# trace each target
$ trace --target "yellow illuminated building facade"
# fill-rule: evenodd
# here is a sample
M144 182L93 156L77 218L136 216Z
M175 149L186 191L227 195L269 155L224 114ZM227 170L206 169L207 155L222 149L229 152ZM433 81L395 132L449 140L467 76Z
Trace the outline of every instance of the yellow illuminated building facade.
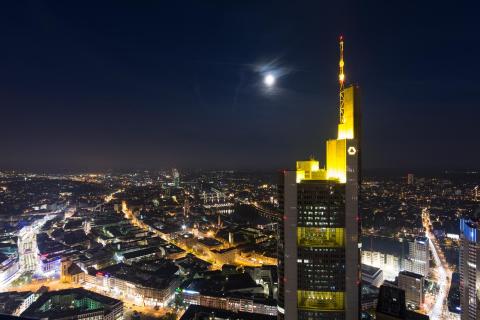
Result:
M354 96L356 87L352 86L344 89L344 123L339 123L337 139L331 139L326 141L326 168L320 168L318 160L297 161L297 182L304 180L333 180L342 183L346 183L347 159L347 140L351 140L355 139L355 109ZM356 153L356 148L350 146L349 153Z
M279 319L309 319L350 320L359 319L360 309L360 254L359 237L360 231L358 209L358 193L360 181L360 114L357 86L344 86L345 76L343 69L343 38L340 43L341 52L339 80L340 84L340 113L337 137L326 141L326 161L323 167L318 160L312 159L296 162L295 170L283 172L279 189L280 208L283 212L283 218L279 228L279 245L278 256L279 286L278 309Z

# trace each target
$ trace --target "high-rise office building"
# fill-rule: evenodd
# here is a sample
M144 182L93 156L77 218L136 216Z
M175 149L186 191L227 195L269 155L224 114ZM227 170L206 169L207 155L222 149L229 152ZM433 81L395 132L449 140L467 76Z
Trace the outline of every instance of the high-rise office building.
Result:
M175 167L173 170L172 168L173 183L175 188L178 188L180 185L180 176L179 172Z
M406 309L405 291L399 288L390 286L382 285L379 292L378 301L376 311L376 320L429 320L429 316Z
M349 86L344 89L343 56L343 40L340 38L340 118L337 138L326 141L326 168L321 168L317 160L297 161L296 170L283 172L279 186L279 204L284 216L279 225L278 265L279 277L278 312L280 320L313 319L348 320L360 319L360 281L361 273L359 236L360 230L358 207L358 195L360 180L360 114L358 98L358 86Z
M460 219L460 239L459 262L460 284L460 293L461 315L461 320L475 320L480 318L480 269L476 268L480 261L480 227L479 223L468 220Z
M407 173L407 184L412 185L414 184L414 174L409 173L408 175Z
M419 309L423 306L424 300L424 276L414 273L407 271L403 271L399 273L398 280L398 287L405 291L405 301L407 306L414 309Z
M409 242L409 256L405 263L405 270L414 273L427 277L429 272L429 261L430 257L429 252L429 238L422 236L420 236Z
M404 319L406 316L405 291L401 289L394 287L386 285L382 285L380 288L377 307L376 310L376 318L380 320L387 320Z

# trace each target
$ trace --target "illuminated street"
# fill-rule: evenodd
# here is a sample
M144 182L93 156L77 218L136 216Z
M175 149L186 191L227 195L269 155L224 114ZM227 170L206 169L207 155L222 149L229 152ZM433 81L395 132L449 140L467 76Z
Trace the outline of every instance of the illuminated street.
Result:
M75 285L71 283L62 283L60 280L56 279L52 280L48 279L43 279L39 280L34 280L30 283L24 284L17 286L13 286L9 287L6 291L36 291L42 287L43 286L48 287L50 291L51 290L59 290L78 287L82 287L79 285Z
M207 262L211 263L211 270L220 270L223 264L212 261L212 257L207 250L207 252L199 252L188 247L181 241L175 241L168 237L164 237L162 233L153 228L150 227L138 218L133 211L129 209L126 202L122 202L122 212L126 218L130 220L132 224L145 230L153 230L157 234L163 239L189 253L193 254L198 258ZM255 258L248 257L237 254L235 258L235 263L240 266L260 267L265 264L272 264L268 259L259 255Z
M435 264L435 272L437 279L437 284L439 287L439 291L432 308L429 312L430 319L435 320L445 319L447 311L447 300L451 277L452 277L452 273L446 263L436 238L431 231L431 225L428 208L424 208L422 211L422 216L424 227L426 231L426 234L429 239L430 250L432 254Z
M106 196L105 195L104 201L105 203L109 203L110 202L114 199L115 199L115 195L123 191L122 189L119 189L111 193Z

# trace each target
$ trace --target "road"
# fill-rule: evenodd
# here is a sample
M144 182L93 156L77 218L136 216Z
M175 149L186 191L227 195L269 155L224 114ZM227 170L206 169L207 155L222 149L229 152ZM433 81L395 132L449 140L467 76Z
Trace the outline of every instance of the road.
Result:
M123 189L119 189L111 193L106 196L105 195L104 201L105 203L109 203L110 202L114 199L115 199L115 195L121 192L123 192Z
M429 244L436 267L437 275L438 276L437 283L439 287L439 291L434 304L429 313L430 319L435 320L445 319L446 317L448 301L447 301L450 284L450 280L452 276L452 272L449 267L446 261L443 253L434 234L431 231L431 224L429 212L427 208L422 209L422 219L423 225L426 231L426 234L429 239Z
M221 270L223 264L215 262L210 252L205 252L201 253L188 247L181 241L177 241L165 236L160 232L154 228L152 228L137 217L133 211L129 209L126 201L122 201L122 212L127 220L128 218L132 224L147 231L151 231L155 233L160 237L166 241L180 248L186 252L191 253L196 256L196 257L211 264L210 270ZM269 261L269 259L263 257L259 254L256 255L256 258L242 257L238 253L235 258L235 265L242 266L259 267L265 264L270 264L264 261Z
M72 283L64 283L57 279L42 279L40 280L33 280L32 282L25 284L13 287L9 287L6 291L31 291L35 292L43 286L49 287L49 291L54 291L72 288L82 287L80 285L76 285Z
M122 212L127 220L128 218L132 224L147 231L151 231L157 234L161 238L166 241L176 246L189 253L193 254L198 258L207 262L212 263L211 270L217 270L221 269L221 265L217 265L213 263L209 260L210 256L196 252L187 247L180 242L179 241L175 241L165 236L154 228L151 228L136 216L133 211L128 208L126 201L122 201Z

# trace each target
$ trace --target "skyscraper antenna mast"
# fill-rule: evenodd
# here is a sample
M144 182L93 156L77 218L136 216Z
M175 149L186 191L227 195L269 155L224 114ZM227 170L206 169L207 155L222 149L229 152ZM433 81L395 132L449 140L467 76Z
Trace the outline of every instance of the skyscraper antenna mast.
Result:
M344 83L345 79L344 68L344 60L343 55L344 45L343 36L340 36L339 39L340 52L339 71L339 100L340 104L339 107L340 119L339 119L341 124L345 123L344 114Z

